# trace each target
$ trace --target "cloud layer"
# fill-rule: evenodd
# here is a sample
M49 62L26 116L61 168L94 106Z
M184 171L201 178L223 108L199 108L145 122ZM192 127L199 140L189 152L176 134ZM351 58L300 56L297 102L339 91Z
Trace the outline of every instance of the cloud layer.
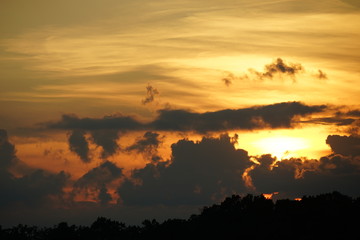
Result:
M69 130L78 129L84 130L113 129L120 131L145 130L186 131L192 131L201 133L215 131L223 131L239 129L249 130L256 129L261 129L292 128L296 123L296 118L321 112L326 109L326 105L307 105L300 102L286 102L269 105L235 109L228 109L212 112L198 113L185 110L179 110L163 109L158 111L158 116L152 121L148 123L143 123L130 116L116 115L99 118L80 118L74 115L63 115L61 121L45 124L46 127L56 129L65 129Z

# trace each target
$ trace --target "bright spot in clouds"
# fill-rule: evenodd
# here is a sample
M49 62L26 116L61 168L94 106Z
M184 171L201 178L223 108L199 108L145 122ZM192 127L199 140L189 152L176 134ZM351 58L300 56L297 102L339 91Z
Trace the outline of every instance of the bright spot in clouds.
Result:
M275 137L270 137L261 139L253 143L259 148L262 149L264 153L269 153L274 156L278 159L280 159L292 157L301 157L297 154L299 150L305 149L310 147L306 139L298 137L280 136L273 136Z

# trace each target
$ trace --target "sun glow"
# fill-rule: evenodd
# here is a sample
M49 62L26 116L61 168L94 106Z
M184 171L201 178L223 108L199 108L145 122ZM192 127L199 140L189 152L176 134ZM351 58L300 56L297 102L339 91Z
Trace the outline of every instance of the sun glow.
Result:
M274 156L279 160L286 158L295 157L300 157L298 153L299 153L300 150L304 149L309 148L309 145L306 139L297 137L279 136L275 136L277 137L270 137L261 139L254 143L258 148L262 149L264 153L268 153Z

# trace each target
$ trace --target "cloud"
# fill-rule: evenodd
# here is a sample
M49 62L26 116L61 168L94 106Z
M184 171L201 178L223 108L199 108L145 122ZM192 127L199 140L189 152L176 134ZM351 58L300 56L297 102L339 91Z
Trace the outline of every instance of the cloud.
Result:
M236 77L233 73L229 72L224 73L226 74L226 76L222 78L222 80L226 86L230 86L236 78Z
M221 198L228 194L235 192L241 192L245 190L241 175L245 168L250 164L248 155L246 151L239 149L235 149L236 138L232 138L225 134L217 138L205 137L200 141L196 142L183 139L172 145L172 156L171 161L167 162L151 163L147 164L145 168L134 171L132 176L135 180L128 180L117 190L125 204L134 205L144 205L163 204L167 205L198 204L205 204Z
M85 131L81 130L73 130L69 136L68 139L70 150L76 153L80 158L83 162L88 163L92 160L90 159L89 154L89 144L85 136Z
M198 113L185 110L181 110L163 109L158 111L158 115L153 121L146 123L142 123L129 116L118 115L108 116L101 118L80 118L74 115L63 115L61 120L57 122L45 123L46 127L54 129L63 129L70 130L77 129L90 130L111 129L121 131L144 130L148 130L191 131L202 133L213 131L225 131L239 129L251 130L254 129L263 129L290 128L295 127L298 117L307 116L315 113L319 113L326 110L326 105L307 105L300 102L284 102L270 105L256 106L247 108L233 109L228 109L211 112ZM112 151L116 149L113 143ZM105 146L98 141L98 145ZM113 131L113 140L116 134Z
M149 84L148 84L147 88L146 86L147 94L146 98L142 100L142 104L146 105L147 104L153 102L155 100L155 96L159 94L159 91L155 88Z
M102 186L107 184L123 176L122 169L118 167L113 163L109 161L106 161L100 165L99 166L92 169L86 173L75 182L74 187L79 188L85 188L96 187L94 188L100 189Z
M41 169L36 169L32 174L26 175L22 177L16 178L14 176L3 183L1 187L3 191L5 197L0 200L0 205L3 206L9 204L23 203L27 205L37 205L42 204L47 201L51 201L51 197L56 197L60 200L64 195L63 189L66 185L70 177L70 175L61 170L59 173L54 174Z
M346 112L345 115L347 116L360 117L360 110L353 110Z
M360 119L359 119L355 121L354 121L352 125L350 125L346 131L348 133L353 136L359 136L360 134Z
M126 148L126 151L136 151L137 153L141 153L145 155L148 158L155 162L156 162L162 159L161 158L157 153L157 149L162 142L159 138L159 134L157 133L148 131L144 134L143 138L138 139L135 143L130 146Z
M86 173L75 182L73 186L72 197L74 200L78 196L82 196L86 199L97 200L100 204L105 205L114 199L108 191L107 186L113 182L120 179L123 175L122 169L118 167L113 163L109 161L106 161L99 166L92 169Z
M266 78L271 79L272 79L276 76L286 75L292 77L295 81L295 75L300 72L304 70L303 66L301 64L295 63L289 63L287 64L283 59L279 58L277 58L273 63L265 65L264 70L264 72L260 72L252 69L250 69L250 72L254 73L258 78L262 80Z
M105 205L109 203L112 199L112 198L111 194L109 194L107 189L105 185L103 185L100 189L99 191L98 198L100 202L100 204Z
M224 85L229 86L236 80L247 80L251 79L255 81L255 80L276 79L283 79L284 76L289 77L295 82L296 80L296 75L306 72L304 67L299 63L286 63L282 58L278 58L270 64L266 64L263 71L258 71L252 68L248 69L248 72L241 74L243 75L236 76L234 73L226 71L224 72L225 76L221 80L226 84ZM312 75L318 79L323 80L328 79L327 75L323 70L318 69L317 73Z
M70 176L66 173L62 171L58 173L51 173L41 169L34 169L29 173L20 177L15 176L7 169L15 166L20 163L15 154L15 146L9 142L6 130L0 129L0 191L3 195L0 199L0 209L12 205L20 204L31 205L38 205L50 200L50 197L56 197L60 199L63 193L63 189L67 182ZM31 169L28 166L27 169Z
M7 133L4 129L0 129L0 168L1 170L5 170L6 169L16 161L16 153L14 145L9 142Z
M134 130L138 130L142 128L142 124L137 121L133 117L120 115L113 115L105 116L102 118L80 118L73 114L67 114L63 115L61 121L50 123L52 122L43 124L48 128L57 129L66 129L71 130L75 129L86 130L111 129L116 129L120 131Z
M333 135L329 135L326 140L326 143L331 147L332 151L336 154L340 154L346 156L360 156L360 136L345 136Z
M321 70L319 69L318 71L317 78L321 79L319 80L324 80L328 79L327 76L327 74Z
M305 123L313 123L325 125L332 125L341 126L345 126L353 124L356 120L352 118L346 118L337 116L334 116L330 117L325 117L315 118L308 120L302 121Z
M223 131L239 129L244 129L248 130L270 128L268 129L285 128L291 128L295 126L295 121L296 117L309 115L313 113L321 112L327 107L324 105L318 105L310 106L297 102L287 102L268 105L233 110L233 109L222 110L214 112L196 113L183 110L160 110L158 118L154 120L151 124L155 129L160 130L187 131L194 131L202 133L210 131Z
M101 146L103 150L101 156L104 159L116 153L116 151L120 148L117 143L117 139L119 138L117 130L107 129L103 130L97 130L91 131L92 141L99 146Z
M258 164L254 164L252 169L249 174L257 192L280 192L282 196L291 198L300 197L304 195L315 194L321 192L328 192L338 190L353 196L358 196L360 192L354 182L360 181L360 164L359 159L340 155L332 155L320 158L319 160L299 159L293 158L279 161L270 155L265 155L257 157Z
M319 117L317 117L302 121L303 123L307 122L308 123L313 123L326 125L347 126L356 128L358 123L360 119L360 111L356 109L354 110L343 111L339 111L339 109L344 108L344 106L328 106L329 113L333 114L329 116ZM334 110L337 112L332 112Z

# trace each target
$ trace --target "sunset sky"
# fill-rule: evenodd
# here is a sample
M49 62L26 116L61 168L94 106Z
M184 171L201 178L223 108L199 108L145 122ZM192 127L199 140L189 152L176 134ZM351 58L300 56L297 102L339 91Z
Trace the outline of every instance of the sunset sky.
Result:
M353 196L360 196L360 2L356 0L262 0L210 0L204 1L174 0L170 1L78 0L49 1L43 0L0 2L0 171L0 225L9 226L20 223L49 225L64 221L79 224L89 224L99 215L138 225L144 218L188 217L202 206L218 202L232 194L257 194L278 192L273 198L298 198L304 195L336 191Z

